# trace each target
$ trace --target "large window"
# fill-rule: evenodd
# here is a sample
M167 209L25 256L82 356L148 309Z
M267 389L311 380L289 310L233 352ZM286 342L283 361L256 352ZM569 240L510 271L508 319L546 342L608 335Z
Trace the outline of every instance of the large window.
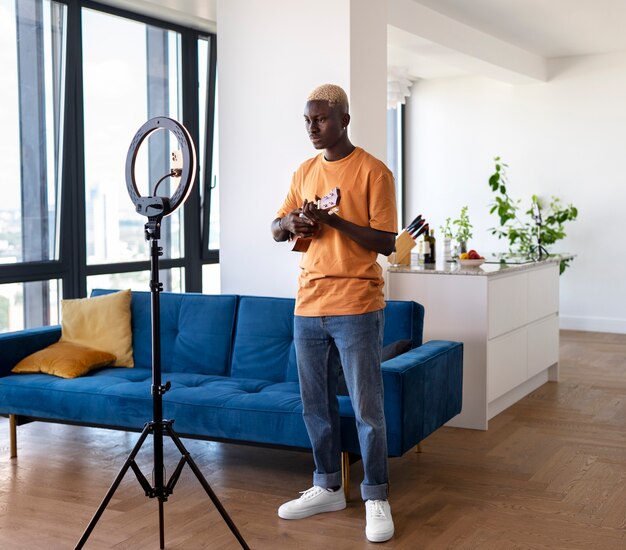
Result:
M0 91L0 145L4 158L0 208L0 332L57 323L60 298L84 297L95 287L149 289L149 248L142 229L147 220L135 212L126 190L124 171L128 147L137 130L148 118L167 115L185 124L197 144L199 161L198 182L185 206L164 219L160 243L164 250L160 279L168 291L196 291L220 289L214 279L220 270L207 267L218 262L217 177L215 127L216 75L215 36L81 0L0 0L0 72L4 79ZM136 163L140 192L146 196L170 169L170 154L179 147L170 132L155 132L143 145ZM172 177L160 183L159 194L169 195L177 183Z
M84 106L84 127L87 257L88 264L135 261L145 259L146 249L143 233L144 219L137 215L127 193L124 176L125 162L128 147L137 130L149 118L163 115L182 121L182 107L179 93L181 60L180 33L88 9L82 11ZM178 149L170 132L157 132L141 149L136 163L138 186L143 196L151 193L156 182L170 170L170 151ZM161 232L165 258L180 258L183 253L181 214L183 209L179 209L164 219ZM169 180L164 180L158 192L170 196ZM110 37L123 37L123 40L110 40Z
M83 8L82 15L82 35L84 123L87 264L105 266L111 263L143 261L148 252L143 230L145 219L137 215L127 193L124 177L125 162L128 146L137 130L149 118L163 115L182 121L181 80L181 37L180 33L118 16ZM169 132L156 132L139 151L136 163L138 191L144 196L152 193L156 184L170 169L170 152L178 149L175 137ZM160 242L165 258L181 258L184 254L182 208L163 219ZM101 274L88 278L88 291L93 285L108 288L142 287L140 282L147 279L144 272ZM160 276L165 290L181 290L180 277L182 267L178 267L175 274L166 269ZM176 182L166 179L160 184L159 193L169 197ZM123 40L110 41L112 36L122 36Z
M49 1L15 1L0 0L0 72L3 76L3 83L0 87L0 147L3 157L3 176L0 182L0 261L5 271L15 265L58 261L60 257L60 200L62 185L65 101L67 10L66 5ZM48 324L58 319L58 301L60 297L58 279L42 273L38 281L30 271L21 281L14 279L6 284L0 284L0 331L19 329L23 327Z
M20 330L28 325L33 325L40 319L45 319L50 324L57 324L59 320L59 301L61 297L61 280L47 280L18 283L7 283L0 285L0 332ZM33 308L32 304L36 304L40 318L33 319Z

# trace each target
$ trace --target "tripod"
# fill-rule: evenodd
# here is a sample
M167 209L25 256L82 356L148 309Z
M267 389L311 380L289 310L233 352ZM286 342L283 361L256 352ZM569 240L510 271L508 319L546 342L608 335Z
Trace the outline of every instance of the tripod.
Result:
M158 504L160 549L164 549L164 525L163 504L172 493L185 464L189 466L228 526L244 550L249 550L249 547L190 455L172 426L174 420L164 420L162 410L162 397L171 387L169 380L164 386L161 379L160 330L160 293L164 288L159 281L158 258L162 253L162 248L158 244L162 216L149 217L145 227L145 239L151 243L151 259L150 263L151 277L150 286L151 298L152 356L152 384L151 389L153 404L153 419L145 424L138 440L76 546L74 550L79 550L83 547L129 468L133 470L135 476L149 498L157 498ZM148 481L135 462L135 458L149 434L153 434L154 478L154 486ZM182 456L168 482L165 478L163 459L163 435L170 437Z

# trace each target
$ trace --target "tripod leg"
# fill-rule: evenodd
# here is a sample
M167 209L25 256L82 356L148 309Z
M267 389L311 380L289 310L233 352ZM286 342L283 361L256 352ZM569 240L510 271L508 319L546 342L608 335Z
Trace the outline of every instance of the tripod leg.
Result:
M90 522L79 541L75 547L75 550L79 550L82 549L109 502L135 458L146 438L149 433L149 428L147 424L144 428L138 441L128 457L110 488Z
M221 515L233 534L237 539L241 546L245 550L250 550L250 549L243 537L214 492L200 470L195 463L187 450L178 436L169 423L165 428L168 434L171 438L189 465L191 469Z
M164 537L164 524L163 503L163 499L159 496L158 501L159 513L158 511L159 519L159 531L160 549L163 550L165 546Z

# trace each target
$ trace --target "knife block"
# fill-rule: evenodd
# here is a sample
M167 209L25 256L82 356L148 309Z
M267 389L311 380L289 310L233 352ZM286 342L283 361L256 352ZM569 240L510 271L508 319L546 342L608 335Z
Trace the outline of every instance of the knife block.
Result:
M396 259L394 263L398 265L410 265L411 261L411 251L416 245L415 241L407 231L403 231L396 239Z

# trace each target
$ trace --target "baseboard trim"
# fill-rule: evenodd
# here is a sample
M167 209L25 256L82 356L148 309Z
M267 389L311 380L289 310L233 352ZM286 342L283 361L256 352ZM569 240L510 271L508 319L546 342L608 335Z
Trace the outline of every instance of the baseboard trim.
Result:
M581 331L613 333L626 334L626 319L614 318L585 317L567 316L561 315L559 324L560 329L569 330L577 330Z

